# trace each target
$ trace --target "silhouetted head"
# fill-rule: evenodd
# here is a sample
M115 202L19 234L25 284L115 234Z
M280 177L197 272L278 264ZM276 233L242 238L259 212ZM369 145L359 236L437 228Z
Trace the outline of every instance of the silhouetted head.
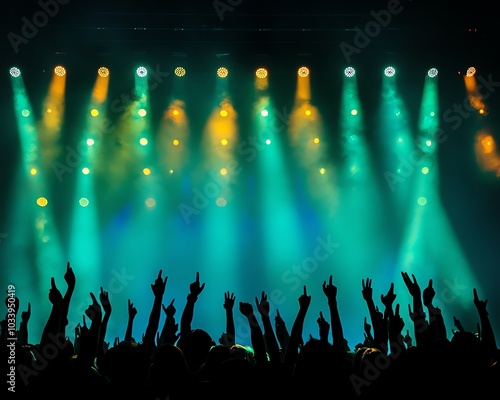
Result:
M203 363L207 360L208 355L212 347L217 345L212 338L205 330L199 329L194 329L186 335L179 338L177 345L180 348L184 355L189 368L194 372L198 372Z

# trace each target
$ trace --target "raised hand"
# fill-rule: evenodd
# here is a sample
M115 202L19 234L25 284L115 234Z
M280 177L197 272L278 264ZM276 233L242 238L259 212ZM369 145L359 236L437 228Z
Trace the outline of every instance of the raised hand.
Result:
M231 293L228 290L224 295L224 302L223 306L225 310L230 311L233 309L235 302L235 297L234 293L229 294Z
M298 302L299 300L299 305L301 309L305 309L308 308L311 302L311 296L307 294L306 285L304 285L303 292L303 294L299 297Z
M29 323L28 322L31 316L31 305L29 302L28 305L27 311L23 311L21 314L21 321L25 323Z
M411 296L415 298L420 298L421 292L421 290L414 275L412 273L412 281L409 277L408 273L404 272L401 272L403 280Z
M130 319L133 319L137 314L137 309L134 307L133 302L132 304L129 298L128 300L128 314Z
M173 318L176 312L176 308L174 306L175 297L167 307L165 307L162 303L162 307L165 314L167 318Z
M329 278L329 282L327 285L326 281L323 282L322 287L323 291L327 298L329 302L332 301L336 301L337 291L337 287L333 285L332 281L333 279L332 275L331 274Z
M240 302L239 305L239 310L244 316L248 318L249 317L253 314L253 307L250 303L246 302Z
M394 283L391 283L390 288L386 295L382 294L381 295L381 301L383 305L387 308L392 308L392 305L396 298L396 294L394 292Z
M454 325L458 330L460 332L465 332L465 330L459 319L457 319L454 315L453 317Z
M200 285L199 274L199 272L197 272L196 275L196 280L190 284L190 295L196 299L203 290L205 286L205 283L204 283Z
M362 295L365 301L371 301L373 298L373 290L371 285L372 283L372 279L368 278L367 277L366 282L366 284L364 278L362 281Z
M110 314L112 310L111 304L109 300L109 294L106 290L105 292L102 287L100 287L100 291L99 298L103 309L106 314Z
M317 320L319 331L320 339L327 341L330 327L330 324L326 320L323 315L321 311L318 319Z
M98 303L97 299L94 294L90 291L90 297L91 295L92 302L89 306L85 311L85 315L92 321L102 313L101 305ZM84 320L84 325L85 323L85 318Z
M260 303L258 298L256 296L255 300L257 309L262 316L269 317L270 305L267 299L267 295L263 290L261 294L261 298Z
M68 260L66 271L64 275L64 279L70 289L74 289L76 284L76 278L73 270L70 265L70 263Z
M428 307L432 305L432 301L435 295L435 291L432 285L432 279L429 279L429 281L428 286L424 289L422 293L423 301L424 306Z
M160 269L157 277L153 285L152 283L151 286L153 293L155 297L162 297L164 294L168 277L162 278L162 270Z
M61 293L57 287L55 281L54 277L52 277L51 280L51 287L49 291L49 301L53 304L61 303L63 299Z
M475 287L473 290L473 301L479 314L484 313L483 315L487 316L488 314L486 308L488 300L480 300L477 294L477 290Z

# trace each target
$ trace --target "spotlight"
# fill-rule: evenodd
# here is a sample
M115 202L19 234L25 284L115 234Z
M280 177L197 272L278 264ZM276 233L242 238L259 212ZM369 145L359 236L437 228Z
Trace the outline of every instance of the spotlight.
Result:
M228 75L228 69L224 67L219 67L217 70L217 75L221 78L226 78Z
M228 113L226 110L221 110L219 113L221 117L227 117Z
M385 68L384 73L387 77L391 77L395 75L395 68L391 66Z
M136 72L139 77L145 77L147 74L147 70L146 68L141 66L137 68Z
M104 77L104 78L109 76L109 69L105 67L100 67L98 70L98 72L99 76Z
M178 77L182 77L186 75L186 71L185 68L181 67L176 67L174 71L174 74Z
M268 110L264 110L266 109L262 110L260 114L261 114L262 117L267 117L269 114Z
M96 109L92 109L90 112L91 116L93 117L97 117L99 115L99 111Z
M44 197L39 197L36 201L37 205L41 207L44 207L48 205L48 200Z
M150 198L146 199L145 203L148 208L153 208L156 204L156 202L154 198Z
M471 77L475 75L476 71L475 67L469 67L466 72L466 76L469 77Z
M303 66L298 69L298 75L301 77L306 77L308 76L310 71L309 70L307 67Z
M352 67L347 67L344 71L345 76L351 78L349 77L353 77L355 74L355 69Z
M430 68L428 71L428 76L432 78L436 77L438 74L438 70L435 68Z
M13 68L10 68L9 72L12 77L18 77L22 74L21 73L20 69L16 67L11 67Z
M145 138L141 138L139 141L139 142L142 146L146 146L148 144L148 140Z
M87 207L89 204L89 200L87 198L83 197L81 199L80 197L79 203L81 207Z
M256 70L256 74L257 78L263 79L267 77L268 73L266 69L264 68L259 68Z
M142 108L138 110L138 115L141 117L145 117L147 115L147 111L144 109Z
M58 76L64 76L66 73L66 69L62 66L56 66L54 69L54 73Z

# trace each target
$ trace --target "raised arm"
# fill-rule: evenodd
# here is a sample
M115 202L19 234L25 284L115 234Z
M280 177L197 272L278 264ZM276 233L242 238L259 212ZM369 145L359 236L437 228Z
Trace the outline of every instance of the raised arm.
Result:
M101 325L99 332L99 336L97 350L97 357L103 357L105 350L105 338L108 324L109 320L112 310L111 304L109 299L109 295L107 291L104 291L102 287L100 287L99 299L101 303L104 313L102 320Z
M281 347L281 354L283 359L287 349L289 341L289 333L285 322L281 316L279 311L280 310L276 309L275 324L275 330L277 339Z
M244 302L239 302L239 308L240 312L246 317L249 324L251 336L251 341L254 352L254 356L258 367L264 367L268 364L267 356L265 348L265 342L261 327L260 326L254 312L253 307L250 303Z
M322 286L324 294L327 297L330 314L333 348L341 353L345 353L344 342L344 338L343 329L338 309L337 300L337 293L338 289L333 283L333 277L334 276L330 275L328 285L326 281L324 281Z
M168 277L162 278L162 270L159 270L158 275L151 287L154 296L153 305L150 314L147 327L144 335L142 344L146 350L146 354L153 352L155 345L155 341L159 326L160 316L161 318L162 303Z
M367 305L373 330L373 345L377 348L382 351L387 350L387 327L385 323L384 324L383 313L379 312L374 302L373 297L372 281L370 278L366 278L366 283L364 279L362 281L362 295Z
M160 337L159 341L159 345L164 344L170 344L174 345L177 341L179 337L178 330L178 325L175 320L175 316L176 310L174 303L175 299L172 299L171 303L167 306L162 305L163 310L165 314L165 320L163 328Z
M180 333L181 337L186 335L190 333L192 329L191 325L194 314L194 308L198 297L205 287L205 283L200 284L199 273L198 271L196 274L196 280L190 284L190 292L187 296L186 303L183 312L181 316L180 327Z
M479 316L480 318L481 331L480 340L480 344L484 355L488 356L491 359L496 359L498 363L498 351L495 338L493 329L489 318L489 314L487 310L487 304L488 300L480 300L477 293L477 289L475 287L473 290L473 300Z
M226 320L226 327L225 334L226 341L225 345L230 348L235 344L235 327L233 310L235 302L235 294L228 291L224 295L224 302L223 306L225 310Z
M429 316L428 318L429 330L428 329L429 340L432 342L439 341L439 342L447 340L446 328L444 320L442 316L441 310L433 305L433 300L435 295L435 291L433 287L432 279L430 279L427 287L423 290L422 294L423 304L427 308Z
M128 300L128 320L124 338L125 341L131 341L133 338L133 323L135 318L137 314L137 310L131 302L129 298Z
M289 372L293 372L292 371L297 359L299 351L299 347L303 342L302 334L303 332L303 327L306 315L311 302L311 296L307 294L306 286L304 285L303 291L302 295L298 298L299 304L299 309L291 329L290 338L287 350L285 356L284 364Z
M412 273L412 279L410 279L408 273L402 271L402 278L412 298L413 308L413 312L410 304L408 305L410 317L414 325L414 329L415 345L421 347L427 346L428 342L428 325L423 307L423 303L421 294L421 290L415 277Z
M273 366L281 366L281 356L278 342L275 335L272 325L269 313L270 313L270 305L267 298L267 294L262 290L260 301L256 296L255 300L257 309L259 311L264 329L264 336L265 342L269 356L270 361Z
M69 308L72 296L74 292L76 284L76 277L72 268L69 261L67 263L66 270L64 275L64 279L67 285L67 289L63 297L63 301L61 313L61 330L65 335L65 330L68 323L68 318Z

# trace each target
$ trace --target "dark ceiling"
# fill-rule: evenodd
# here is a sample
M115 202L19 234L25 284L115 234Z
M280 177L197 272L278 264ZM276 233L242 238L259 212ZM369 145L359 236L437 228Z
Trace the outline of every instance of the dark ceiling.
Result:
M35 1L9 2L9 13L4 16L2 42L7 60L26 60L49 55L69 55L77 53L90 57L98 55L121 55L128 52L196 57L222 54L275 55L279 56L303 54L321 55L327 52L335 57L346 59L345 51L351 45L357 49L352 58L361 61L366 56L393 54L447 58L455 62L463 60L473 62L475 57L494 60L492 48L497 39L496 25L488 23L494 16L491 4L485 9L476 2L471 6L450 7L449 2L396 0L384 1L305 1L219 0L155 1L147 0L99 1L57 0ZM16 53L12 42L21 37L27 21L33 22L38 17L37 33L18 45ZM369 27L374 29L368 45L362 47L360 32L366 33ZM51 4L50 12L43 10L41 4ZM376 15L383 16L386 21L377 21ZM50 16L45 19L43 13Z

